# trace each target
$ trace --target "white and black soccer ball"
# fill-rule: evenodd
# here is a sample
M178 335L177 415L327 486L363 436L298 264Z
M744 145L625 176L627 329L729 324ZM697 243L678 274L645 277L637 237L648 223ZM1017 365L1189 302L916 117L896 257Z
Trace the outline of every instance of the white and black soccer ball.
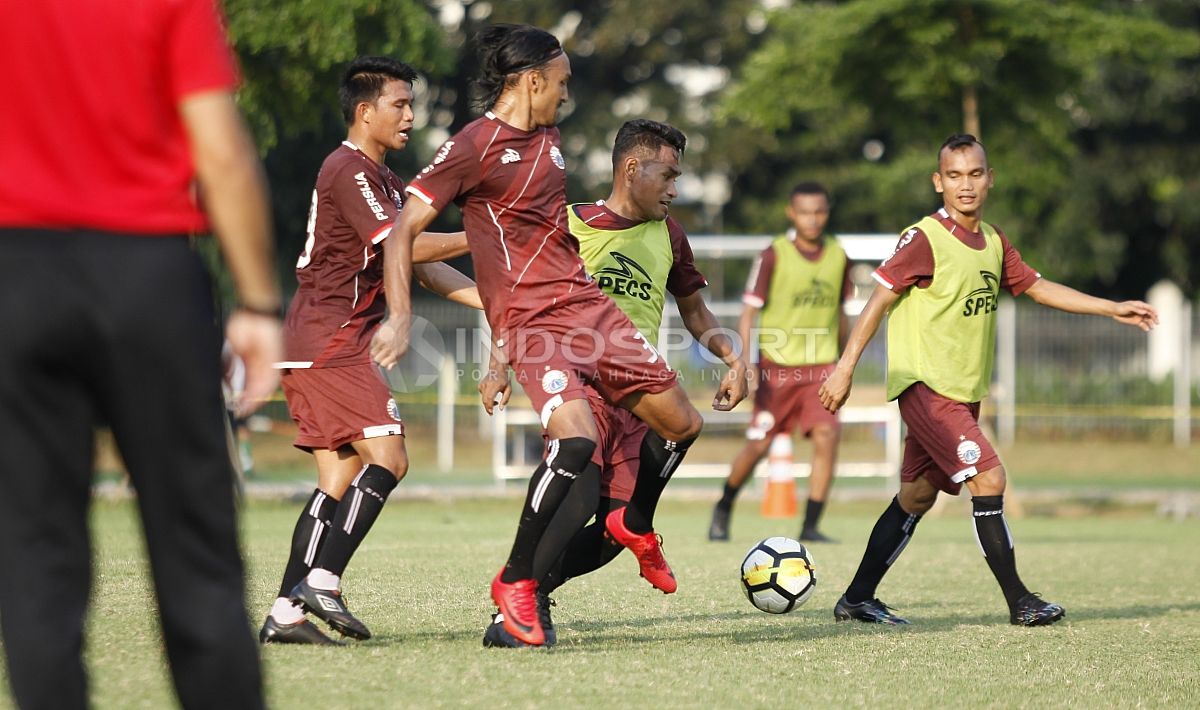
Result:
M749 601L761 611L777 614L788 613L805 603L815 590L816 582L815 565L811 554L805 546L796 540L780 536L762 540L749 550L741 565L741 586Z

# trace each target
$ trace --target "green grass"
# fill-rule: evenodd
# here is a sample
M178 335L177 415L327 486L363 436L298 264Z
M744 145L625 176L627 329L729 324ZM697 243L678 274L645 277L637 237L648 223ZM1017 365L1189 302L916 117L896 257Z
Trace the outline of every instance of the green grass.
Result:
M1200 522L1170 522L1137 510L1080 519L1029 517L1012 521L1023 575L1031 587L1068 608L1067 620L1049 629L1011 628L960 501L921 522L918 534L879 592L915 623L907 628L879 628L832 622L831 607L852 574L880 504L834 504L827 515L827 531L844 542L814 548L821 586L806 606L787 616L759 613L740 595L736 570L745 551L761 537L794 533L795 521L763 521L750 500L735 515L731 544L706 542L708 504L667 500L658 518L681 591L665 597L636 576L636 562L627 554L590 577L575 580L555 594L560 644L552 650L484 650L479 643L489 612L486 585L510 546L518 500L411 501L396 497L362 546L344 582L350 603L377 638L340 649L268 647L263 652L268 701L276 708L509 707L721 707L754 708L863 706L924 707L1196 707L1200 701L1195 659L1200 655ZM104 501L94 508L98 576L87 653L96 708L160 708L171 704L133 506ZM275 593L298 503L250 503L243 515L252 623L260 623Z

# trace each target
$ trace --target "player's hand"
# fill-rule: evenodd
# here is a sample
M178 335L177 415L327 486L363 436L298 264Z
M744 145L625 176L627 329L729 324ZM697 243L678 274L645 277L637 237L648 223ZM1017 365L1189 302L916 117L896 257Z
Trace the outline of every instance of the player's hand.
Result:
M747 395L748 386L745 363L738 359L725 375L713 400L712 407L715 411L729 411L736 407Z
M1144 331L1148 331L1158 324L1159 320L1156 310L1148 304L1140 301L1127 301L1116 304L1116 311L1112 317L1118 322L1138 327Z
M380 366L386 369L390 369L397 364L409 347L411 316L390 316L381 323L372 339L370 347L370 354L373 360Z
M482 377L478 387L483 406L488 415L492 415L494 407L504 408L508 403L511 396L512 390L507 368L489 367L488 372Z
M836 413L845 403L849 395L852 385L852 371L845 371L840 368L835 368L831 375L819 388L818 395L823 407L832 413Z
M226 328L226 337L233 353L241 358L245 367L245 385L242 392L233 403L234 414L239 417L245 417L260 407L277 389L281 373L274 365L283 359L282 323L277 317L235 310L229 319Z

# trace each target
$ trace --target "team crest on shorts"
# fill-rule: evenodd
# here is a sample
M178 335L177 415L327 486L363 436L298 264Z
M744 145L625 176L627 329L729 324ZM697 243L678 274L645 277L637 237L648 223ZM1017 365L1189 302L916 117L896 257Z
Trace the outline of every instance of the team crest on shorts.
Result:
M560 169L565 169L565 160L558 146L551 146L549 153L553 163Z
M398 422L402 422L402 418L401 418L398 405L394 398L389 398L386 407L388 415L396 421Z
M968 465L973 465L979 461L982 453L981 448L978 443L964 438L959 444L957 448L957 455L960 461Z
M568 383L567 376L563 371L555 369L547 371L543 376L541 381L541 385L544 391L549 394L557 394L565 390Z

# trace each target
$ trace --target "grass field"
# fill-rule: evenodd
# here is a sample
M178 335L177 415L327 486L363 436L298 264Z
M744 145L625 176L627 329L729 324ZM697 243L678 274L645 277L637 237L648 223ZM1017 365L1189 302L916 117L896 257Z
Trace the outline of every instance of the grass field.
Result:
M771 616L752 609L737 589L737 568L744 551L763 536L794 533L795 522L762 520L750 500L735 515L732 543L706 542L707 503L667 500L658 521L680 583L679 593L665 597L636 576L636 563L627 553L593 576L575 580L555 594L560 644L552 650L486 650L479 643L490 609L485 587L509 547L518 507L517 499L414 501L394 498L353 563L344 583L351 606L372 628L377 638L344 648L267 647L263 652L268 700L276 708L572 707L739 708L874 706L905 707L1200 707L1200 521L1171 522L1141 508L1076 519L1028 517L1013 522L1024 580L1068 609L1067 620L1051 628L1028 629L1009 627L1000 596L972 537L965 505L957 502L925 521L879 594L914 622L910 627L884 628L832 622L831 607L852 574L879 504L833 504L825 527L843 543L814 547L821 585L806 606L788 616ZM101 501L93 514L98 563L88 654L94 704L100 708L160 708L172 705L132 504ZM276 589L298 503L250 503L243 514L252 624L260 624Z

